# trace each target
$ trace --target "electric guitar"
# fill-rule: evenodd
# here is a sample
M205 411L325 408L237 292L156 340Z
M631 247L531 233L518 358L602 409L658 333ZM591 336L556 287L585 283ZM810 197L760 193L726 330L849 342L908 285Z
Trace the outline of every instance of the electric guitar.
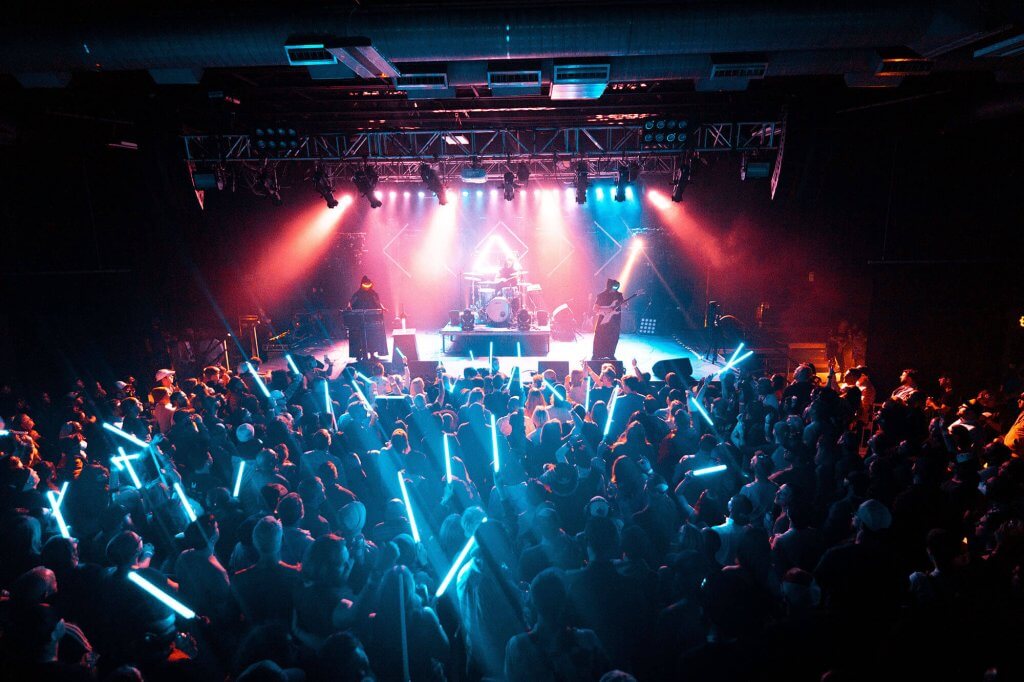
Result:
M645 293L642 289L638 291L616 304L608 306L595 306L595 329L600 326L606 324L616 317L621 315L621 308L632 299Z

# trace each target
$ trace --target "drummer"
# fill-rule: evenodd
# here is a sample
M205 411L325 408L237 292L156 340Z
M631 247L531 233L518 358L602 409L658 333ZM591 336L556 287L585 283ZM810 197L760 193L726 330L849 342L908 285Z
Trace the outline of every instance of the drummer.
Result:
M499 283L497 288L516 287L518 284L518 278L520 273L513 258L510 256L505 259L504 264L499 270L497 279Z

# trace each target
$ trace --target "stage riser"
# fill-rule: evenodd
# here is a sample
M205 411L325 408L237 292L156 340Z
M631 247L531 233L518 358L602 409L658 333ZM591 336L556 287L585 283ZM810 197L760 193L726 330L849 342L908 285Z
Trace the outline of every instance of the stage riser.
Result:
M454 339L447 348L447 355L454 356L469 356L471 350L476 358L484 358L488 356L490 351L490 345L493 341L493 351L495 356L512 357L517 356L517 343L521 344L521 352L523 356L547 356L550 350L550 334L521 334L513 332L497 332L492 334L484 332L475 332L471 334L454 333Z

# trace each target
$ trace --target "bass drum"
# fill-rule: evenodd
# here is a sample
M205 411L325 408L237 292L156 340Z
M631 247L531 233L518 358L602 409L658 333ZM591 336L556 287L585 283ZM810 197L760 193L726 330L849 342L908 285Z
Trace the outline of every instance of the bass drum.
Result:
M503 297L495 297L487 303L484 310L487 321L493 324L504 324L508 322L511 317L512 311L512 307L509 301Z

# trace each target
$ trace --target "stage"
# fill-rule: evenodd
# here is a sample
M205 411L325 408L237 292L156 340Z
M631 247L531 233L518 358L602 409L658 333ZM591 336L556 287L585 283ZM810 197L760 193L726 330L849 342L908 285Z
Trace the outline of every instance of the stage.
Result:
M642 371L650 371L655 362L675 358L688 358L692 364L694 377L699 378L716 371L716 366L703 360L698 354L673 337L656 335L623 334L618 345L617 358L629 369L634 358ZM590 359L593 340L593 333L580 334L575 341L550 341L547 355L527 355L525 345L522 360L517 359L514 351L510 354L496 353L502 371L507 372L517 365L521 367L524 374L538 370L540 363L567 362L570 368L578 367L582 359ZM449 372L458 373L468 366L486 366L486 359L482 363L479 354L473 360L468 355L451 355L444 351L448 346L441 331L431 332L409 330L409 335L415 334L417 355L420 362L441 363ZM348 341L310 345L292 352L310 355L322 360L324 355L333 358L337 367L351 360L348 351ZM264 370L285 369L286 363L282 354L274 353L265 358ZM480 328L478 333L496 335L502 332L509 334L509 330ZM393 353L393 335L388 333L388 348Z

